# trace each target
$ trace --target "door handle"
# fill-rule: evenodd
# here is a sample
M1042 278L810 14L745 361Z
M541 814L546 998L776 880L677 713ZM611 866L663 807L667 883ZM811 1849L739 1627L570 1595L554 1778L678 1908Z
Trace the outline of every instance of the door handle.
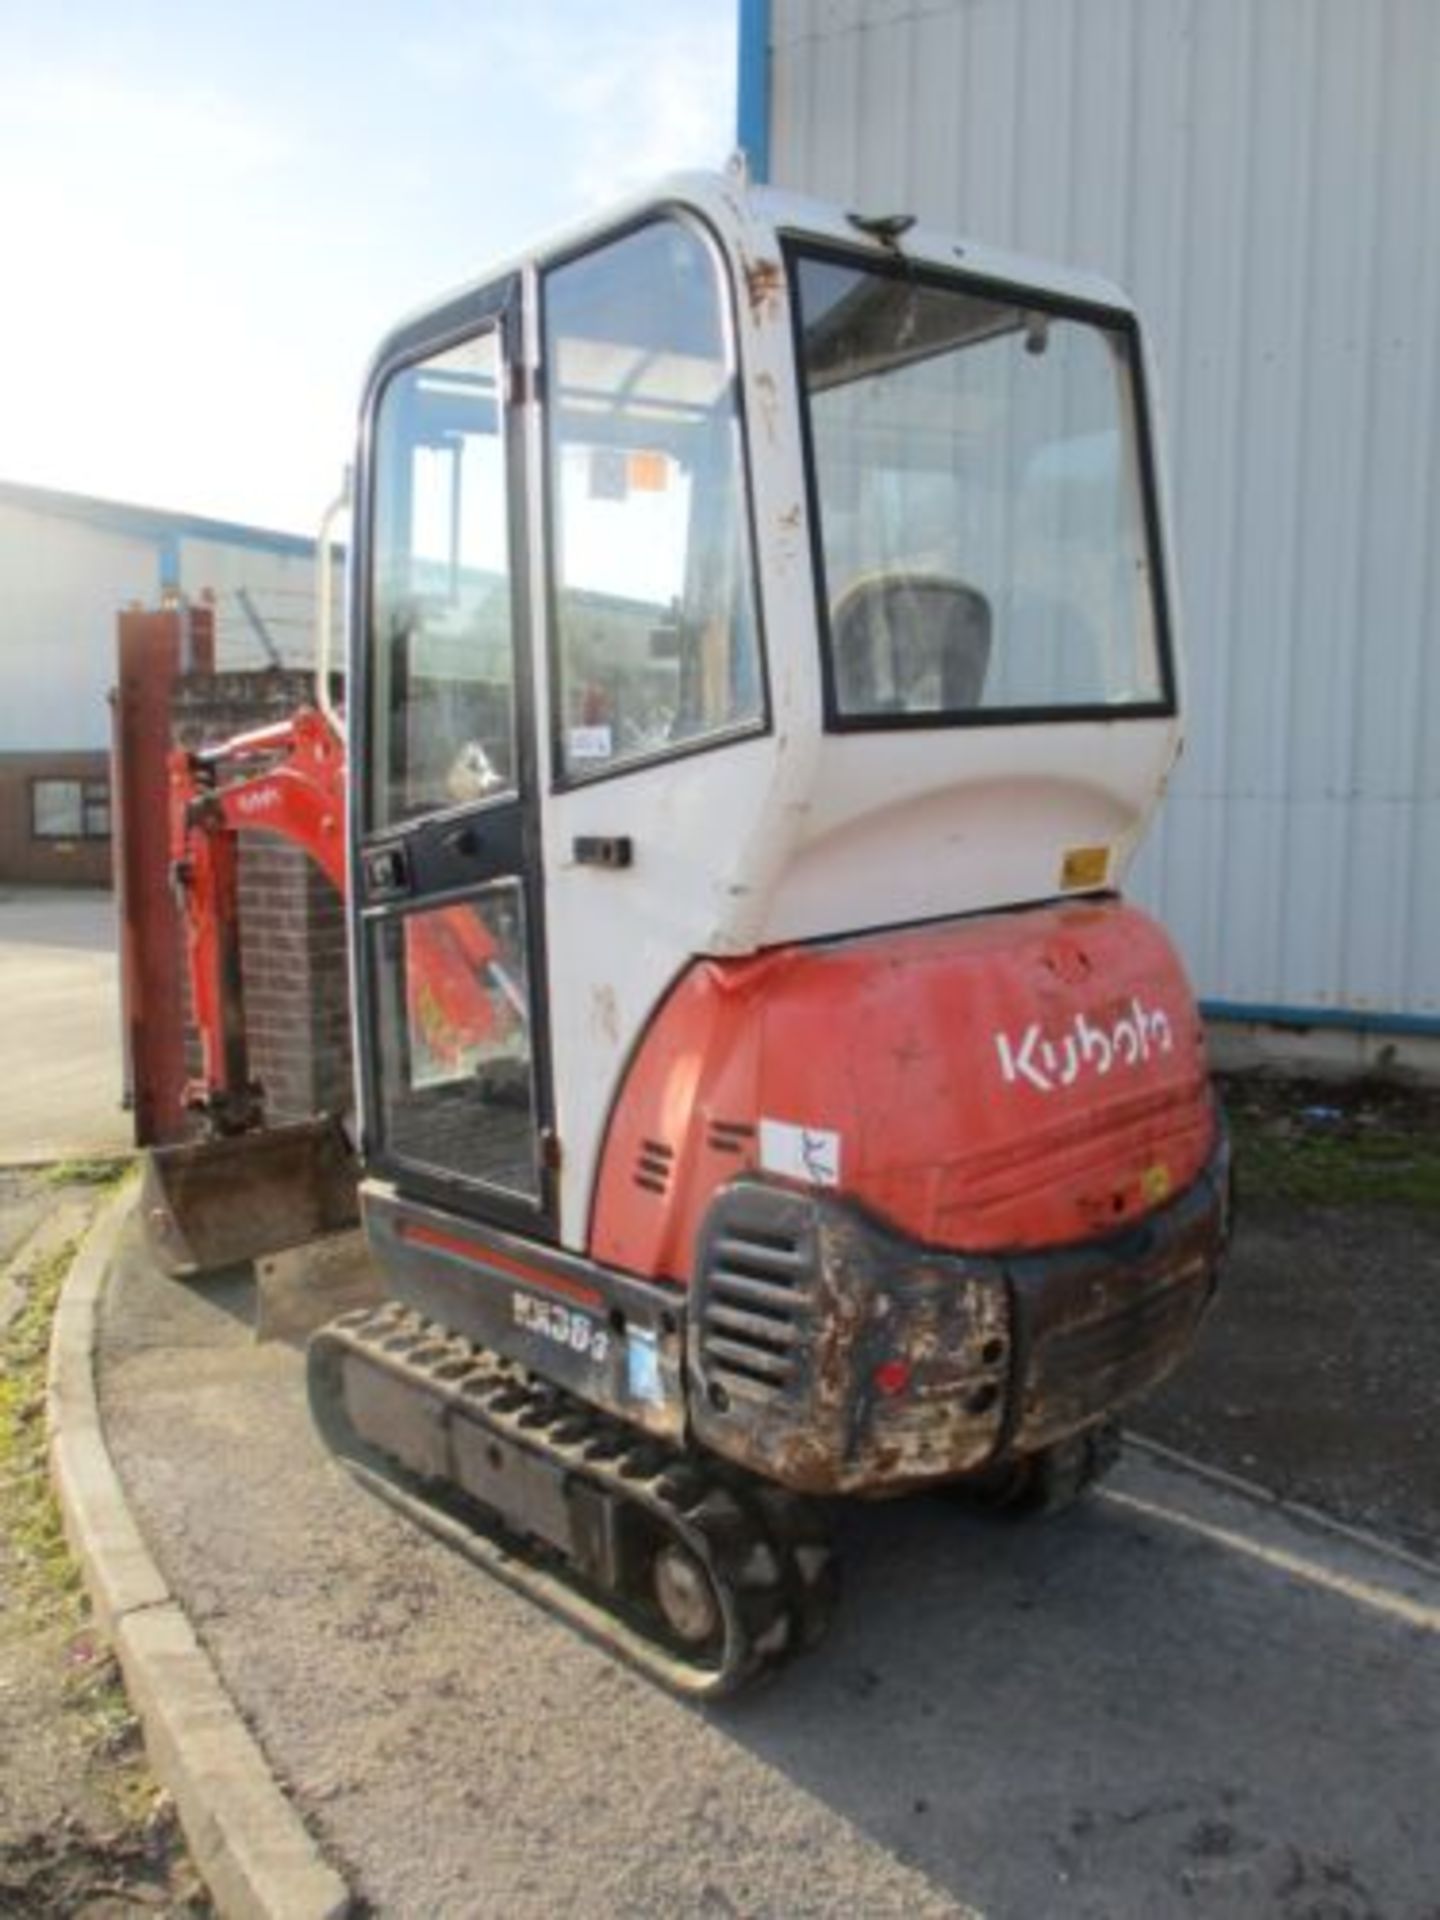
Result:
M466 823L448 830L442 837L442 844L447 850L465 858L475 858L484 848L484 837L472 824Z
M410 886L410 870L405 848L401 843L365 851L363 865L367 889L370 897L378 899L395 897L408 893Z
M572 844L573 856L577 865L589 865L612 869L624 869L632 866L634 855L633 843L629 835L591 836L580 835L575 837Z

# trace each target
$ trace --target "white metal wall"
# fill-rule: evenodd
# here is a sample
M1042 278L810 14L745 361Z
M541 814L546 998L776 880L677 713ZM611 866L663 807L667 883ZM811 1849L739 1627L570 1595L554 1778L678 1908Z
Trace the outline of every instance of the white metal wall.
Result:
M103 749L111 743L108 692L114 680L116 611L134 600L152 604L156 593L156 551L150 542L0 501L0 751Z
M259 668L272 663L266 641L256 633L251 617L257 618L284 665L305 668L314 658L316 599L315 560L310 554L275 553L186 534L179 541L179 586L193 600L208 592L214 600L217 664L223 668ZM343 570L338 556L334 564L335 606L342 604ZM247 615L242 595L248 600L251 612Z
M1203 995L1232 1004L1440 1016L1440 106L1440 0L772 0L770 177L870 211L908 210L978 238L1105 271L1136 295L1160 358L1191 699L1189 749L1140 872L1140 888L1180 938Z
M160 545L167 536L162 516L151 516L139 530L123 525L129 509L115 508L119 525L106 525L94 511L81 516L0 497L0 750L105 748L111 739L108 692L115 680L117 614L128 605L157 606L167 585ZM193 532L177 519L171 583L195 601L209 593L215 608L217 666L252 669L268 664L269 654L242 605L242 589L285 665L307 667L314 657L315 573L310 553L266 548L263 535L239 528L235 539ZM342 563L337 555L335 605L341 605Z

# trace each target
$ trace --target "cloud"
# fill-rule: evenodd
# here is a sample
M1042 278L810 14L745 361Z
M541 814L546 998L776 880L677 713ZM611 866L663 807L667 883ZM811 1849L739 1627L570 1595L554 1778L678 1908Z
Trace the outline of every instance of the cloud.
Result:
M402 57L412 75L444 101L465 101L473 111L522 112L529 140L543 140L552 156L559 150L568 195L587 211L671 170L722 164L734 144L735 26L733 7L715 0L633 0L624 10L569 0L523 13L468 10L407 41Z
M83 165L96 185L103 184L105 154L123 156L125 171L157 172L182 167L187 185L234 182L281 166L291 154L291 143L277 128L247 105L208 84L161 88L96 73L34 66L8 72L5 82L5 130L0 136L0 153L9 145L43 149L56 172L68 173Z
M329 494L349 440L358 377L374 341L398 312L664 171L723 162L733 140L735 0L413 0L407 9L293 8L292 0L247 0L246 9L189 8L163 32L149 29L145 1L75 0L5 38L25 49L0 62L0 219L6 299L0 303L0 472L59 485L304 527Z
M0 85L0 207L8 298L0 307L0 416L4 421L4 469L10 475L78 489L201 507L214 504L230 483L224 469L238 465L256 406L250 378L266 317L250 294L265 285L265 258L244 218L286 166L294 145L261 115L222 89L204 82L168 83L32 64L7 70ZM207 459L222 477L195 477Z
M696 23L633 36L629 45L611 40L604 58L589 64L566 85L577 122L579 151L571 182L587 204L595 206L637 187L661 173L681 167L721 165L734 143L734 92L729 22L723 22L726 31L698 30Z

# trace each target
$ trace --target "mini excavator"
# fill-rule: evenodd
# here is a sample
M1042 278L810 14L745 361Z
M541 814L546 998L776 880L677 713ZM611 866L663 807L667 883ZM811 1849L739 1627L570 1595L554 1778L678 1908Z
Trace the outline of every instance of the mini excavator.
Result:
M261 771L226 785L245 753L177 757L176 862L189 878L197 1008L214 1036L198 1101L242 1135L254 1119L234 1029L233 880L194 845L213 826L278 825L274 786L303 761L315 855L345 894L351 935L361 1212L392 1299L319 1330L309 1348L311 1407L332 1447L381 1497L682 1694L716 1696L755 1680L820 1638L836 1596L828 1503L954 1486L996 1505L1042 1509L1074 1499L1114 1457L1117 1414L1182 1359L1210 1301L1228 1231L1230 1167L1195 1003L1170 942L1120 889L1180 747L1180 671L1145 351L1131 305L1106 282L751 186L738 174L680 177L405 321L380 348L364 395L356 468L347 715L303 714L284 737L249 741Z

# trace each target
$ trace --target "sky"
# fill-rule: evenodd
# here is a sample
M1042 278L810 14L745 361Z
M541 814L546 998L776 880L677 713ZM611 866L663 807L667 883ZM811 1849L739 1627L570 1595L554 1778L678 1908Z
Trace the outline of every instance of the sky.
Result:
M240 0L153 4L146 0L0 0L0 478L311 533L349 460L360 382L374 346L397 318L511 253L673 167L722 165L735 141L735 0L348 0Z

